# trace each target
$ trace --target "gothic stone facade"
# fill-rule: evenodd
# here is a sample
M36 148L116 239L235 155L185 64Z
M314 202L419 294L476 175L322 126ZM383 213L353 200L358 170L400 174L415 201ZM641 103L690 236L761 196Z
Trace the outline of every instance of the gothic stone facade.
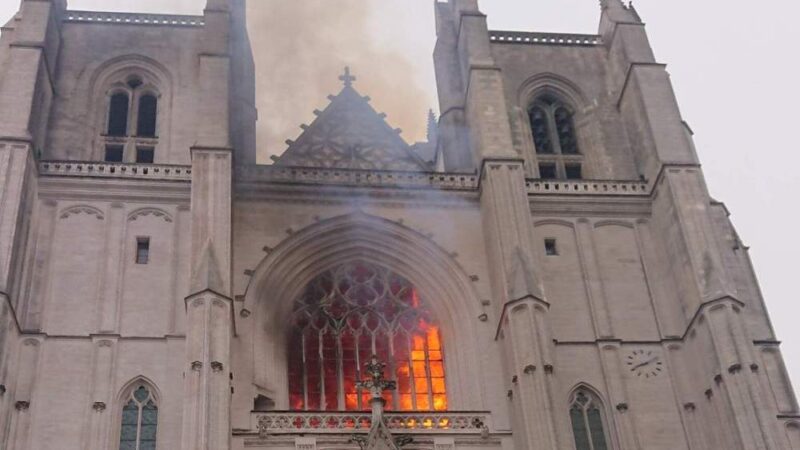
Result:
M390 363L388 377L399 379L398 391L389 394L383 432L411 437L408 449L664 449L800 449L800 414L748 255L722 205L709 196L689 129L681 118L665 67L655 59L637 11L617 0L605 0L597 36L489 31L475 0L435 2L438 39L434 56L442 114L427 143L408 146L359 92L348 74L342 90L273 165L255 165L254 69L244 21L244 0L209 0L203 17L69 11L64 0L21 0L21 11L1 30L0 61L0 448L17 450L110 449L355 449L351 437L366 435L370 419L355 381L365 354L373 352ZM262 121L281 111L260 111Z

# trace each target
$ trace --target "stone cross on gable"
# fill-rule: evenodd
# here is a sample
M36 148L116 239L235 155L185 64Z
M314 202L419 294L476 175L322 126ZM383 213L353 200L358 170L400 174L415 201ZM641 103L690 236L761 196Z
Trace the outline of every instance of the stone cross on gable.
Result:
M351 75L351 72L349 66L346 66L344 70L344 74L338 78L344 83L345 87L351 87L354 81L358 80L355 76Z
M370 360L365 366L368 378L357 383L358 388L369 390L372 396L372 402L379 400L383 407L383 391L389 391L396 390L397 386L396 381L384 379L384 371L386 364L380 361L377 356L373 355Z

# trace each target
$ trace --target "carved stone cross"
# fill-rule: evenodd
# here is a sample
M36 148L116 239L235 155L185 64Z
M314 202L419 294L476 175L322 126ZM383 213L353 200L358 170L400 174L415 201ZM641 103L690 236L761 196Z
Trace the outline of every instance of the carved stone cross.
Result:
M377 356L373 355L370 360L365 366L368 378L358 382L357 386L362 389L366 389L370 391L372 398L371 403L375 403L378 399L381 404L381 411L384 403L383 396L384 391L391 391L396 390L397 386L396 381L384 379L384 371L386 364L380 361Z
M351 75L351 72L349 66L346 66L344 70L344 74L338 78L344 83L345 87L351 87L353 82L357 80L357 78L356 77Z

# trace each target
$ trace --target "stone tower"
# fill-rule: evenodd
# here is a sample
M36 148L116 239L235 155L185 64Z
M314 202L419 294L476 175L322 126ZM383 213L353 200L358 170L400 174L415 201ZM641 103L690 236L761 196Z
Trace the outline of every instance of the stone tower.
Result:
M65 0L22 0L20 12L1 30L0 49L0 448L19 450L97 450L358 449L360 444L415 449L633 450L800 449L800 412L747 254L722 204L710 198L688 126L682 120L665 66L656 60L637 10L617 0L604 0L597 35L490 31L476 0L435 1L437 41L434 57L441 116L429 123L429 141L409 146L363 93L349 68L341 77L344 86L270 165L256 164L255 68L246 29L245 0L208 0L203 16L152 15L68 10ZM394 390L367 389L365 363L383 361Z

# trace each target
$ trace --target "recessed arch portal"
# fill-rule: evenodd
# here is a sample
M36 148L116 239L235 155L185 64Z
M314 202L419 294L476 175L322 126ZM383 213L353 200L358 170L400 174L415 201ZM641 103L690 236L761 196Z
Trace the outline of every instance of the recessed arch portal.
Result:
M290 407L288 392L288 325L294 309L294 303L315 278L344 264L365 263L386 269L413 284L421 298L426 299L432 316L438 320L442 344L448 351L444 366L447 377L447 406L451 409L475 409L482 405L483 390L479 375L469 368L481 366L478 339L477 318L482 312L479 299L467 274L447 253L426 237L406 227L384 219L362 213L356 213L320 222L294 234L271 252L255 269L245 296L245 308L252 312L254 380L256 385L274 396L278 409Z

